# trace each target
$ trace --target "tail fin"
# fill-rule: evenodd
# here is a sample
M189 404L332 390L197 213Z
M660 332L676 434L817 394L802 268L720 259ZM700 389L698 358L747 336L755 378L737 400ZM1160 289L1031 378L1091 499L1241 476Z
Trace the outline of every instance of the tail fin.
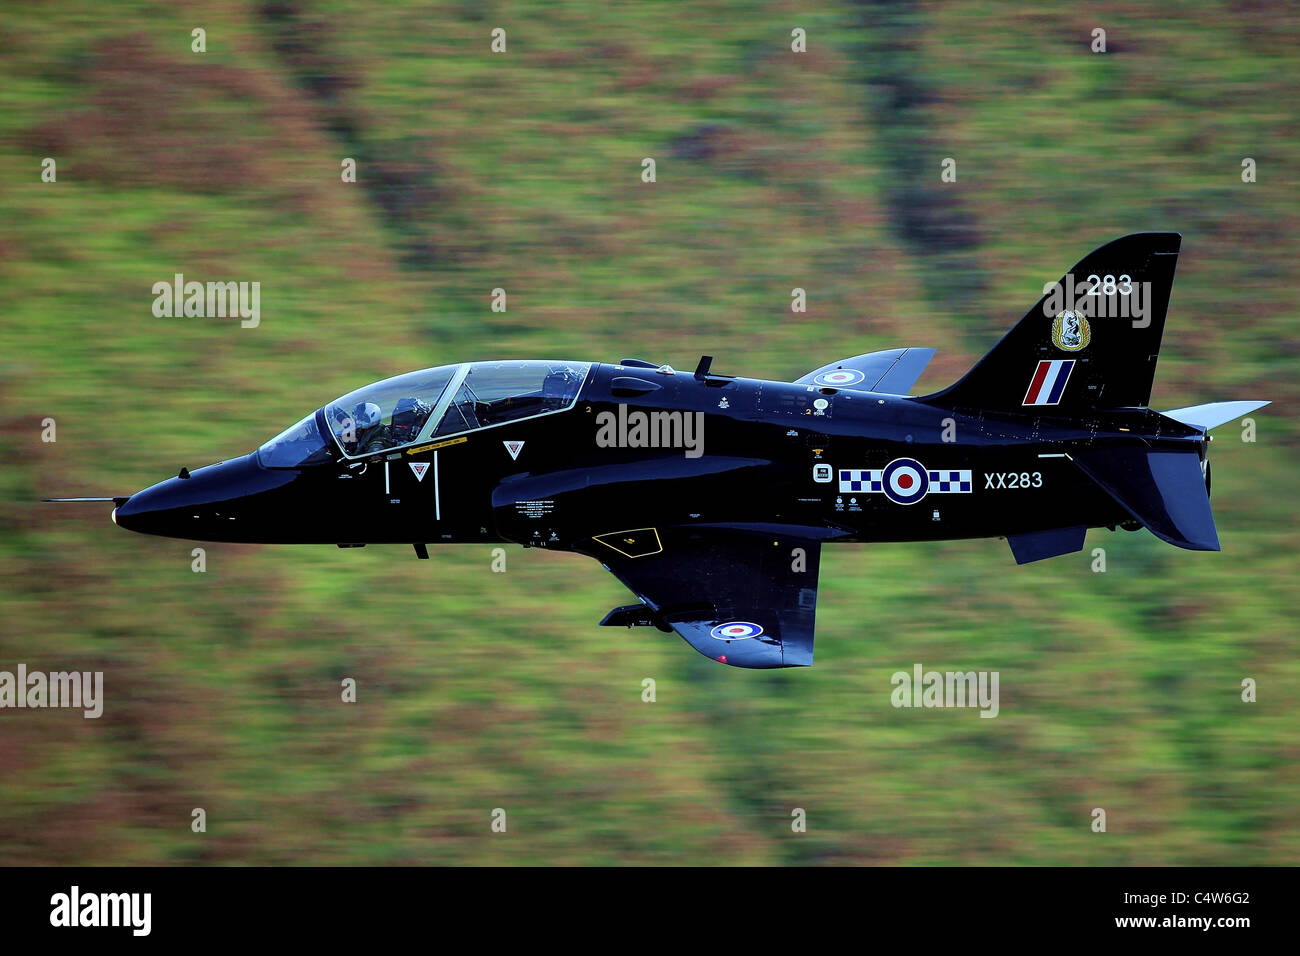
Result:
M1058 282L1048 286L1037 304L958 382L944 390L917 400L945 407L1033 413L1047 411L1073 412L1101 408L1142 407L1148 405L1181 239L1179 233L1138 233L1115 240L1091 252Z

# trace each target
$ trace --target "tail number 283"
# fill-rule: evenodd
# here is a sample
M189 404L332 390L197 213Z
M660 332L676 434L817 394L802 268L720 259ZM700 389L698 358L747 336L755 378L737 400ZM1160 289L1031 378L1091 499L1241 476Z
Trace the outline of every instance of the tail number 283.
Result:
M1037 488L1042 487L1042 473L1037 472L1005 473L985 473L985 490L994 489L1012 489Z

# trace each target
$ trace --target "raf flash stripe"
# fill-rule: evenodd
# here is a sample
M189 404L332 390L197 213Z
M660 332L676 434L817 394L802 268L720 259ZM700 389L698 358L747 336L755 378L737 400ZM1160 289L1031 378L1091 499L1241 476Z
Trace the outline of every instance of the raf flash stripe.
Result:
M1075 360L1043 360L1038 363L1022 405L1055 405L1059 403L1064 391L1069 377L1075 364Z

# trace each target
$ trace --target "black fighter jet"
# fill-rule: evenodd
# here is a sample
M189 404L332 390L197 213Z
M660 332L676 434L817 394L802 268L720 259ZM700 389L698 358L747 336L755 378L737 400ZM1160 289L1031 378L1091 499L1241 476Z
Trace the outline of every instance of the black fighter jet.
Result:
M365 386L317 409L249 455L196 469L115 501L114 522L141 533L210 541L339 545L405 543L425 559L427 543L502 542L581 553L597 559L640 599L608 612L601 625L647 625L676 632L704 655L730 665L759 668L811 665L820 550L825 543L1005 537L1018 564L1081 551L1088 528L1146 529L1179 548L1216 551L1220 546L1210 508L1209 430L1268 403L1257 401L1220 402L1158 413L1147 408L1180 244L1177 233L1143 233L1112 241L1079 261L958 383L928 396L907 395L935 350L904 348L861 355L823 366L789 383L717 374L706 355L692 373L633 358L610 364L569 361L487 361L428 368Z

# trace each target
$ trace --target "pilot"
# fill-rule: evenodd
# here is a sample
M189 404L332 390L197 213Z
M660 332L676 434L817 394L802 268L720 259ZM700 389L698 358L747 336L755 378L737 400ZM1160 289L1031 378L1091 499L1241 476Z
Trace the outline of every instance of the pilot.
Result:
M352 412L352 420L355 446L365 448L368 440L374 438L380 429L382 417L382 411L376 403L370 402L356 404Z

